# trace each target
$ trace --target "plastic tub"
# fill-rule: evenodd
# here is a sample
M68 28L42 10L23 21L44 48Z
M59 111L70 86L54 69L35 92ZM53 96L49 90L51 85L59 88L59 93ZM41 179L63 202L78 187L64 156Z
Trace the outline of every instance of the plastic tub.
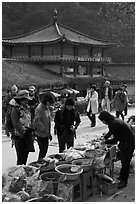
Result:
M46 181L52 181L54 190L54 194L56 195L58 186L58 181L60 177L60 174L56 172L46 172L40 175L40 179Z
M75 166L77 165L69 164L61 164L63 165L59 165L55 167L55 170L61 175L66 175L66 179L64 179L69 181L73 180L77 180L75 179L79 178L80 174L84 171L83 170L79 165L78 167L78 171L76 172L69 172L71 167Z
M73 159L72 164L81 166L83 169L83 171L87 171L91 169L92 168L92 164L93 160L92 158L81 158L79 159L74 160Z

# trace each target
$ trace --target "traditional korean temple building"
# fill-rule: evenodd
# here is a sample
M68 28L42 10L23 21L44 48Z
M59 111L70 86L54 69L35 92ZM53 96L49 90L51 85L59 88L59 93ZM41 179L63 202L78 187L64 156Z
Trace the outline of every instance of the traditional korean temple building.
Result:
M82 95L83 95L90 84L96 83L99 89L104 79L104 68L107 64L111 63L111 58L105 55L105 50L113 46L113 44L107 41L96 39L84 34L67 27L63 25L58 22L58 15L55 9L54 14L53 22L51 24L40 29L24 35L6 39L3 39L2 43L3 49L3 58L13 59L17 61L21 61L26 62L38 64L40 65L40 67L54 74L59 75L66 79L71 87L79 90Z

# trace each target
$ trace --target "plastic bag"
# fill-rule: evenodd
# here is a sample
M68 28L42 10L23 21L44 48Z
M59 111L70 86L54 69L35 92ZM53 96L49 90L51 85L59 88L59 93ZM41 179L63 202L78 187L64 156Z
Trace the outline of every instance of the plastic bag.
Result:
M7 191L3 192L2 197L2 202L22 202L20 196L17 195L9 192L8 191L6 192Z
M73 194L73 185L72 185L68 183L61 183L61 181L58 185L57 194L57 196L63 198L65 202L72 202Z

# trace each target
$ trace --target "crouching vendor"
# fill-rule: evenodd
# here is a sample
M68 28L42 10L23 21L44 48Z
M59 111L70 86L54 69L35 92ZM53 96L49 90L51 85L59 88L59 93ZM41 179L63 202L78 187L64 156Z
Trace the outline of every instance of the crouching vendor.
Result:
M118 147L120 151L120 156L121 164L122 166L120 171L120 175L118 179L120 180L118 187L119 189L127 186L129 174L130 164L133 154L135 147L135 135L134 133L128 125L128 124L123 121L122 120L115 117L108 112L106 111L102 111L99 116L98 118L105 124L108 125L109 130L107 134L104 136L104 140L103 143L108 144L117 144L118 142ZM111 135L113 137L110 139Z

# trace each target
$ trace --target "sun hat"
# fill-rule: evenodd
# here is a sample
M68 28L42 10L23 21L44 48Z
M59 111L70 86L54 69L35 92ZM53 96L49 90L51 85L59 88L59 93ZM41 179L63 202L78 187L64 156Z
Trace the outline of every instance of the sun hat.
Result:
M18 100L19 99L24 99L24 98L29 100L33 100L32 99L29 95L29 91L25 90L21 90L21 92L20 90L16 97L13 98Z

